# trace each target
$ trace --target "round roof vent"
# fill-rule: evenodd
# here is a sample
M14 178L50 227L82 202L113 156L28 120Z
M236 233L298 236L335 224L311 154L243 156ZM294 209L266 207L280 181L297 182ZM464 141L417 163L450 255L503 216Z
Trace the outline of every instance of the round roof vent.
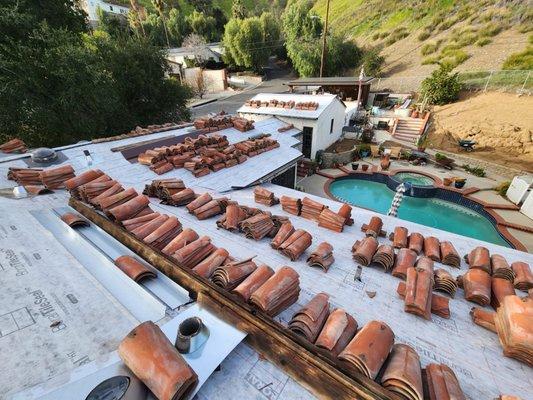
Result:
M34 163L48 163L57 159L57 153L53 150L49 148L38 148L31 153L31 158Z

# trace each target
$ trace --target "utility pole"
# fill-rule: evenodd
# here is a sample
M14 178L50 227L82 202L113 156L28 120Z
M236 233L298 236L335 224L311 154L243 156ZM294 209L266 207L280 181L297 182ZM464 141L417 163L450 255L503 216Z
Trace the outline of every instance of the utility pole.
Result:
M327 0L327 4L326 15L325 24L323 34L322 53L321 57L320 76L322 79L324 70L326 53L326 44L328 27L329 13L330 4L330 0Z

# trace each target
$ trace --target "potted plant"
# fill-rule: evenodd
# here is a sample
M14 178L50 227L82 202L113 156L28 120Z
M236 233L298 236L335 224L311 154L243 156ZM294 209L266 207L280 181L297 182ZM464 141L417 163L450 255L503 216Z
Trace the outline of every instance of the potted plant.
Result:
M359 165L359 163L354 163L354 162L350 165L352 166L352 170L354 170L354 171L358 169Z
M361 144L359 147L359 153L361 158L364 158L369 156L370 152L370 145L368 144Z
M466 180L465 178L457 178L454 180L454 184L455 188L460 189L461 189L465 186Z
M367 171L369 167L369 165L367 164L362 164L362 169L363 171Z
M427 144L428 141L426 136L420 136L414 140L415 147L416 146L417 146L417 150L423 152L426 150Z

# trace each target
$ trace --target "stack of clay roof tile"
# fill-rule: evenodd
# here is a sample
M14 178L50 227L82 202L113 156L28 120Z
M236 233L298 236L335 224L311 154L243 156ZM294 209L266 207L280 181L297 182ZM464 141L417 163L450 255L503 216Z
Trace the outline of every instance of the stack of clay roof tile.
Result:
M276 99L272 99L268 101L254 100L249 100L245 102L245 105L249 107L256 108L266 107L279 108L290 109L294 108L295 104L295 102L291 100L287 101L281 101Z
M291 259L291 261L296 261L312 243L312 236L306 231L302 229L297 229L284 241L279 245L278 250L284 255Z
M187 205L197 198L196 194L191 188L187 188L174 194L168 199L162 200L162 203L174 206L180 206Z
M390 271L393 267L395 258L394 248L391 245L383 244L379 245L373 257L371 262L380 265L384 270L386 272Z
M495 324L500 342L503 348L503 352L505 356L515 358L527 364L531 367L533 363L533 299L527 297L523 299L517 296L506 296L503 300L501 305L498 309L495 318Z
M413 251L417 254L419 254L423 251L424 239L423 235L417 232L416 232L409 234L408 244L408 248Z
M450 319L449 298L447 297L436 294L432 294L431 297L430 312L443 318ZM404 300L406 295L407 290L407 286L406 282L401 282L398 284L397 291L398 295Z
M233 127L241 132L244 132L249 131L254 129L253 121L248 120L244 118L233 117Z
M288 124L288 125L278 128L278 132L281 133L286 132L294 128L294 125L292 124Z
M284 243L295 231L294 227L290 221L286 221L281 225L276 234L271 242L271 247L275 249L278 249L282 243Z
M229 291L233 290L251 274L257 269L257 265L253 262L252 258L244 260L231 262L225 265L216 268L211 278L212 282L216 285Z
M397 226L394 230L389 236L389 238L393 243L393 247L396 248L404 248L408 247L408 232L407 228L399 226Z
M509 280L509 281L514 283L515 275L511 267L507 261L504 257L498 254L491 254L491 264L492 276L496 278L501 278Z
M13 180L19 185L42 185L41 176L40 178L40 173L43 169L33 168L23 168L9 167L7 177L8 180Z
M274 271L267 265L263 264L258 267L239 284L236 288L232 290L232 293L236 295L245 302L248 302L252 294L260 287L271 277L274 275Z
M54 189L63 188L66 181L75 176L73 167L67 164L67 165L62 166L41 171L40 174L41 180L44 186L49 189Z
M199 239L197 232L190 228L186 228L169 242L169 244L162 249L163 253L170 256L187 245ZM137 227L134 225L140 226L135 223L135 220L128 221L124 221L123 224L129 231L133 231Z
M136 327L123 339L118 348L118 353L126 365L150 390L157 399L165 400L186 398L194 389L198 381L197 375L157 325L150 321L146 321Z
M319 105L317 102L299 102L295 104L294 108L298 110L307 110L314 111L318 109Z
M457 251L451 242L447 241L440 242L440 251L442 258L442 263L456 268L460 268L461 260L459 255Z
M365 266L369 265L378 247L378 241L373 237L369 236L359 241L356 241L352 247L352 255L354 260L358 263Z
M247 238L256 240L260 240L269 234L274 227L274 224L270 215L266 214L258 214L246 219L239 223L240 230L244 233Z
M394 333L388 325L380 321L370 321L359 331L346 347L339 355L339 359L346 368L351 372L360 373L371 379L375 379L388 356L394 344Z
M429 236L424 238L424 252L425 256L433 260L434 261L439 262L441 261L440 246L440 242L438 238L431 236Z
M196 216L197 219L202 220L207 219L225 212L228 203L228 199L224 197L216 199L212 199L204 204L197 207L192 210L192 214ZM188 206L192 204L201 197L188 204Z
M217 226L226 230L233 231L237 231L239 228L239 223L249 217L245 209L237 204L228 204L225 214L217 220Z
M161 175L166 173L174 169L174 165L166 160L166 159L159 161L152 164L151 164L149 168L158 175Z
M107 175L103 174L97 178L86 183L80 185L70 190L71 195L87 203L91 203L91 200L102 194L117 184L117 182L113 180ZM66 182L67 187L68 187L70 180Z
M65 184L66 189L73 195L77 198L79 198L79 192L77 189L88 183L96 181L101 183L102 179L99 177L103 177L103 182L111 179L106 175L99 169L92 169L87 171L86 171L81 174L66 181Z
M318 217L318 226L331 230L335 232L342 232L344 228L346 222L346 218L334 212L328 208L324 208ZM302 210L302 217L305 208L303 205Z
M145 188L142 193L150 197L156 197L160 199L165 201L169 201L173 195L182 191L186 189L185 185L181 179L173 178L167 179L157 179L152 181L149 185L145 185Z
M337 358L339 354L353 338L356 333L358 325L355 319L343 309L336 309L331 312L322 329L315 343L317 347L323 349L326 353L335 358Z
M284 265L278 270L262 285L250 296L250 303L269 315L274 316L280 313L289 307L297 301L300 292L299 277L298 273L293 269Z
M443 269L436 269L434 272L434 283L433 290L446 293L453 298L455 295L458 286L456 281L452 275L447 271Z
M422 374L419 355L412 347L404 344L395 344L392 349L389 359L381 380L382 386L391 391L399 395L402 399L417 400L423 400L424 396L423 389Z
M211 242L211 240L208 236L204 236L192 242L187 244L173 253L171 256L173 258L177 261L180 266L191 269L207 257L216 250L215 246Z
M361 228L361 231L365 233L366 236L370 236L376 238L379 236L385 236L386 232L382 230L383 224L382 219L376 216L372 216L368 224L363 224Z
M297 216L300 215L301 207L301 200L296 198L292 198L287 196L281 196L280 201L283 210L286 212Z
M514 284L515 288L523 291L527 291L533 288L533 275L528 264L524 262L517 261L517 262L512 263L511 267L515 275Z
M432 296L433 274L427 271L417 268L411 267L407 269L406 286L406 290L404 302L404 311L420 316L426 319L431 319L431 306Z
M342 205L337 213L345 219L345 220L344 224L349 226L353 225L354 221L351 217L352 207L346 203Z
M91 143L100 143L119 140L147 135L159 132L163 132L182 128L187 127L191 125L190 123L183 123L179 124L173 123L166 123L158 125L149 125L145 128L138 126L134 129L129 132L124 134L101 138L93 139Z
M300 216L307 219L318 221L321 213L326 207L326 206L322 204L307 197L303 197L301 204L302 204ZM344 222L342 217L338 216L343 224ZM325 220L327 218L322 218ZM332 213L336 215L338 214Z
M414 267L415 263L417 259L417 253L414 251L407 248L401 248L398 252L392 273L392 275L401 279L405 280L407 275L407 271L410 267Z
M466 400L466 397L463 392L456 376L451 368L444 364L432 364L427 365L425 369L426 373L426 383L428 390L429 400L443 400L447 399L460 400Z
M491 297L491 276L484 270L476 268L470 268L462 277L462 284L466 300L474 302L483 306L489 304Z
M275 197L274 193L264 188L260 187L256 187L254 190L254 201L257 203L262 204L268 206L272 206L279 203L279 198Z
M24 153L28 150L25 144L21 139L15 138L0 145L0 151L6 153Z
M491 306L496 310L498 309L503 301L503 299L507 296L515 295L515 289L512 282L506 279L502 278L492 277L491 282Z
M307 260L308 265L312 267L318 267L322 268L326 273L330 266L334 263L333 248L330 244L326 242L321 242L318 246L311 254Z
M288 325L288 329L297 334L302 336L313 344L317 338L329 315L329 295L325 293L319 293L312 298L307 304L293 315Z
M195 128L199 130L203 130L205 132L212 132L229 128L233 126L233 117L224 115L220 115L213 117L205 117L196 119L193 123Z
M222 265L225 265L233 261L229 254L227 250L222 248L218 248L206 258L198 264L192 269L193 272L207 279L211 277L215 270Z
M159 250L164 249L182 230L182 226L179 220L174 216L170 216L168 219L142 240L146 243Z
M470 269L474 268L479 269L485 271L489 276L492 272L491 267L491 261L489 251L488 249L482 246L478 246L472 250L469 254L465 255L465 260L468 264Z
M266 135L263 137L257 137L236 143L234 144L235 148L241 151L249 157L253 157L264 152L272 150L279 147L279 143L275 140Z
M497 334L495 323L495 319L496 313L492 311L485 310L477 307L472 307L470 313L472 320L475 324L480 326Z

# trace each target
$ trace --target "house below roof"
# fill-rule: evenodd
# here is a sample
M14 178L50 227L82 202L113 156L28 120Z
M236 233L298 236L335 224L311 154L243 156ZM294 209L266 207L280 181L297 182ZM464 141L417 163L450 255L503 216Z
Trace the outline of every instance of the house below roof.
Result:
M183 47L171 48L167 50L167 58L169 61L184 65L186 60L190 60L192 61L199 57L205 60L212 60L218 63L222 61L223 49L219 42L205 44L205 45L193 47Z
M259 121L274 116L302 131L302 152L306 158L314 159L318 151L326 148L339 139L342 133L342 129L346 124L346 105L335 95L330 94L318 95L296 94L280 94L262 93L255 96L236 111L240 116L252 120Z
M111 14L118 16L127 17L129 10L128 3L120 2L116 0L82 0L80 3L82 9L88 14L88 18L91 23L95 23L99 20L97 11L99 7L103 12Z
M334 77L312 78L301 78L290 81L285 84L289 87L291 92L293 92L299 88L303 88L303 90L307 92L309 91L327 93L338 95L343 100L354 101L358 98L359 85L362 85L362 104L366 104L369 92L370 92L370 85L374 78L372 77L364 77L362 80L357 77Z

